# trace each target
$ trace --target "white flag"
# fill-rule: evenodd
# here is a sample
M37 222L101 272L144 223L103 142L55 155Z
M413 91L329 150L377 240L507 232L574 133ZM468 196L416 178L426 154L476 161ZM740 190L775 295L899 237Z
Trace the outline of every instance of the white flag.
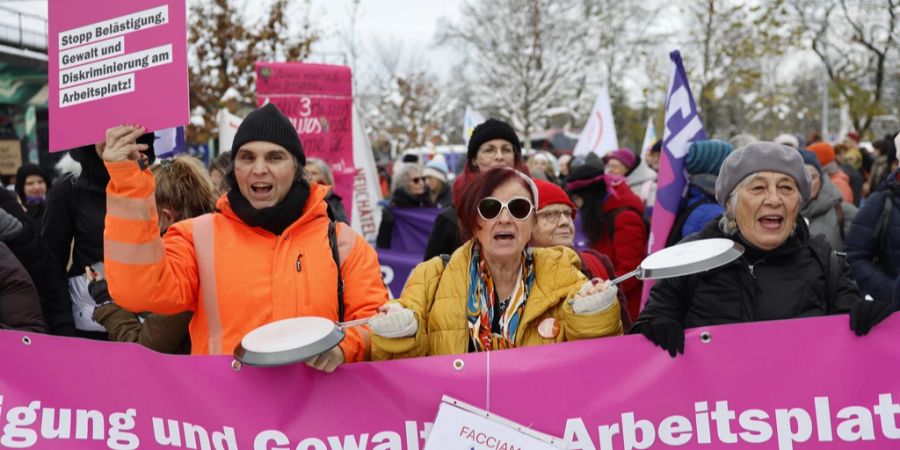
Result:
M478 111L468 106L467 106L465 111L463 132L464 136L465 145L468 145L468 142L476 126L486 121L485 117Z
M581 134L573 152L575 156L585 155L589 153L594 153L598 156L602 156L607 153L618 149L618 145L615 127L607 88L603 87L598 95L590 116Z
M234 140L236 132L243 119L231 113L226 109L220 109L217 114L217 121L219 132L218 151L220 153L231 150L232 144Z
M377 168L375 162L370 142L367 136L359 114L354 105L352 120L353 142L353 163L356 170L353 185L351 227L358 232L370 243L375 243L381 218L381 208L377 206L381 198L381 194Z
M657 140L655 128L652 118L648 118L646 130L641 149L641 159L648 152L650 148Z

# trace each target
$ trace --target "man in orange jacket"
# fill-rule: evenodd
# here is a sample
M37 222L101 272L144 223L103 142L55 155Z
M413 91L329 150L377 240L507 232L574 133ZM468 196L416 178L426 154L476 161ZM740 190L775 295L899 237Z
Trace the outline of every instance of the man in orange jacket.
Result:
M329 220L324 199L330 187L308 184L302 177L305 156L294 126L274 105L268 104L248 115L238 129L232 147L232 166L226 176L230 189L219 198L214 213L176 223L160 238L155 204L153 176L137 162L145 145L136 143L136 138L146 131L140 126L123 125L108 130L102 157L112 178L108 185L104 259L110 293L118 305L130 310L170 314L188 310L195 312L190 328L193 354L229 354L247 332L273 321L300 316L320 316L335 320L350 320L373 316L388 297L374 249L344 223L335 225L340 269L335 262L328 236ZM330 372L342 363L365 360L369 346L368 331L365 327L350 328L340 345L308 361L307 365ZM339 306L338 269L344 284L343 303Z

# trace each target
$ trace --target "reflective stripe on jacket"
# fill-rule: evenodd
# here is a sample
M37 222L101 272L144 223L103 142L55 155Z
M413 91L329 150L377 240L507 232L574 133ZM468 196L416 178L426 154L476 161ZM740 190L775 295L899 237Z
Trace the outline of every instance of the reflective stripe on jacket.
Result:
M217 212L180 222L170 226L164 238L159 237L153 178L149 171L141 171L133 161L106 163L112 180L107 187L107 214L104 238L105 268L111 294L116 303L129 310L171 314L187 310L196 312L190 326L193 354L230 354L246 333L269 322L300 316L318 316L338 320L337 271L327 237L328 219L324 200L328 187L314 185L302 215L279 236L242 222L232 210L225 194L217 201ZM388 298L375 251L361 237L345 224L338 224L337 233L342 275L344 282L345 321L372 316ZM340 345L348 362L365 360L368 347L368 330L364 327L347 329L347 335Z

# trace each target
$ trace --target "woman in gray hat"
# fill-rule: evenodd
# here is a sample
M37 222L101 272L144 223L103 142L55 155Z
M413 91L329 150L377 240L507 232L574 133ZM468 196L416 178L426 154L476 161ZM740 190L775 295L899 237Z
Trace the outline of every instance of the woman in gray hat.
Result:
M728 238L740 243L746 250L742 257L719 268L693 275L663 280L657 283L631 332L640 333L673 356L684 351L684 329L700 326L820 316L851 312L851 327L859 334L863 334L890 313L890 309L863 301L846 262L835 253L823 237L812 238L800 214L801 205L810 198L811 182L800 154L792 148L769 142L755 142L733 152L725 159L716 182L716 200L726 211L719 221L710 221L694 238Z

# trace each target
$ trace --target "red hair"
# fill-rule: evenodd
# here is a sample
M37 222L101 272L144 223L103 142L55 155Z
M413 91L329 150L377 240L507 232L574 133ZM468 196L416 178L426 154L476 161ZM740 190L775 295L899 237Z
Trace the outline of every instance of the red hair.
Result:
M520 172L503 167L489 170L476 176L469 182L462 186L462 190L457 202L457 215L460 235L463 241L468 241L479 228L478 222L479 216L478 205L483 198L490 196L499 187L511 180L516 181L529 192L529 197L533 205L535 201L532 188Z

